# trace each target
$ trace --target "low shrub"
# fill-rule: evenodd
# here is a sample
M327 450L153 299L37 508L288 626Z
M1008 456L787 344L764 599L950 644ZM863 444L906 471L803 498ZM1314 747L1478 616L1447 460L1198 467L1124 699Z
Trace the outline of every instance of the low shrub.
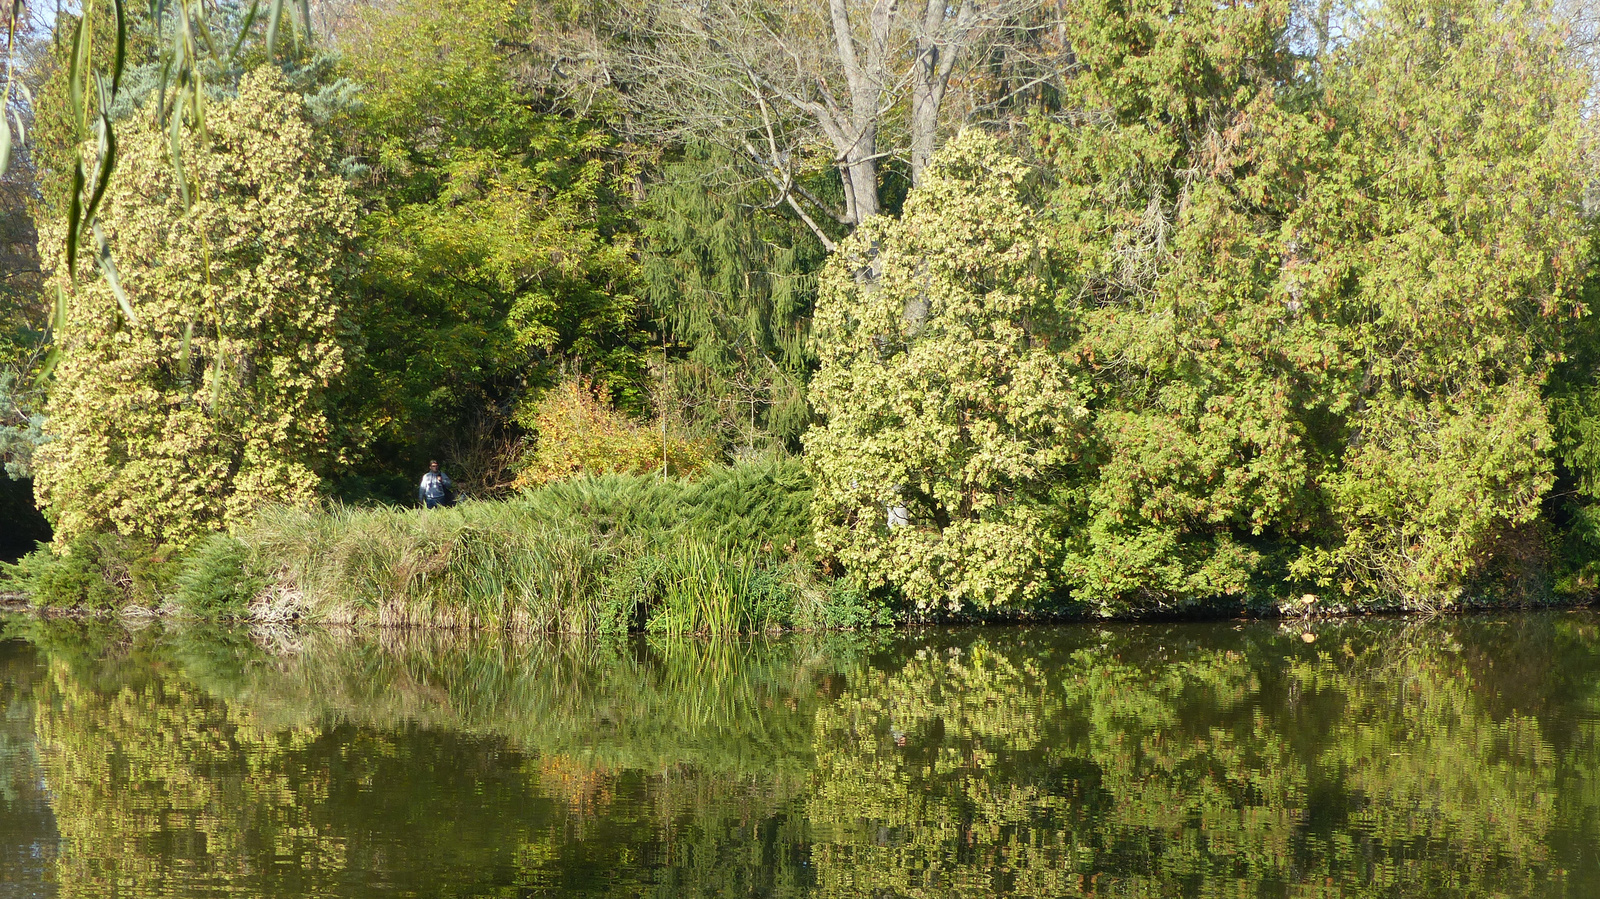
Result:
M792 458L710 468L693 480L614 475L572 479L527 492L511 502L542 520L582 521L597 531L649 537L692 532L725 548L745 547L766 555L812 557L811 484L803 463Z
M664 467L669 476L691 475L706 467L712 459L711 446L664 432L659 426L636 421L611 406L605 388L580 379L570 379L548 391L523 419L523 424L537 435L531 450L517 465L516 487L533 487L583 475L652 472Z
M179 567L177 548L166 545L156 545L114 534L89 533L78 536L65 545L43 544L14 564L0 564L0 572L37 607L103 610L135 606L155 608L170 595Z
M894 623L895 617L893 610L880 594L865 590L850 577L828 581L823 600L815 605L815 615L811 629L846 630L887 626Z
M247 546L241 541L227 534L217 533L202 539L183 560L174 584L174 599L180 609L189 614L201 617L238 617L244 614L249 603L267 587L267 579Z

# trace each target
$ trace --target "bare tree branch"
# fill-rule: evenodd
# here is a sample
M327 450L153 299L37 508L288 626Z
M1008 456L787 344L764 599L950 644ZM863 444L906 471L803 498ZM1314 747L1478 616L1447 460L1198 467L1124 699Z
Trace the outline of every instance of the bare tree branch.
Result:
M637 111L635 122L657 140L707 140L747 154L779 192L779 199L855 226L880 211L881 164L885 157L907 159L915 181L943 135L977 115L1015 114L1014 104L1066 73L1071 55L1065 51L1059 0L701 0L692 6L672 0L614 0L612 31L619 35L612 64L623 96ZM797 183L828 168L840 178L845 208L842 218L799 188ZM952 89L962 91L963 101L952 106Z

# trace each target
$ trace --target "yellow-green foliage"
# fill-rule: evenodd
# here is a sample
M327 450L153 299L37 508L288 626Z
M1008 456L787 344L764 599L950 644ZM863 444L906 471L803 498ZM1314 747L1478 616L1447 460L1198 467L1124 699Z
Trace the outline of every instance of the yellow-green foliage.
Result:
M892 585L921 608L1019 607L1050 593L1107 616L1231 603L1314 590L1407 609L1446 606L1542 554L1536 518L1554 477L1553 442L1542 386L1585 308L1573 292L1586 265L1583 188L1594 176L1583 142L1582 102L1590 83L1555 33L1518 0L1394 0L1357 11L1359 36L1323 51L1314 72L1289 50L1292 5L1284 0L1184 9L1154 0L1079 0L1064 6L1080 68L1069 86L1081 119L1036 130L1050 202L1022 203L1025 166L972 135L957 140L910 195L901 220L867 223L825 269L815 324L822 364L811 398L826 422L807 438L817 476L818 543L870 583Z
M537 436L534 448L521 463L516 486L531 487L584 474L630 473L655 471L664 465L669 476L693 474L710 463L710 447L634 420L610 405L608 391L602 386L597 387L582 379L569 379L549 391L532 407L527 423Z
M1551 414L1541 389L1584 309L1575 294L1590 228L1582 213L1584 185L1593 179L1592 159L1586 158L1582 106L1591 80L1574 64L1559 33L1538 26L1531 4L1501 0L1390 0L1370 15L1366 37L1338 54L1328 77L1328 137L1308 145L1300 163L1322 171L1284 227L1309 237L1285 264L1287 285L1303 289L1302 302L1322 320L1332 370L1345 382L1328 399L1334 412L1349 404L1343 463L1321 477L1343 531L1331 553L1307 552L1299 564L1341 592L1377 589L1421 609L1450 605L1497 561L1509 562L1553 481Z
M203 134L186 126L181 141L189 204L175 175L167 133L131 124L123 126L117 172L99 216L134 314L125 316L101 274L85 263L72 282L63 265L55 284L66 293L66 323L58 338L63 355L48 409L47 441L35 458L38 496L53 518L59 541L106 528L158 542L187 542L209 529L238 522L263 503L306 501L320 485L316 466L331 450L323 397L347 365L338 337L341 307L334 287L340 249L352 234L355 210L342 181L327 172L298 96L288 93L283 77L269 66L244 77L237 98L209 109ZM42 245L60 247L64 224L47 227Z
M1386 398L1363 416L1361 440L1346 452L1341 470L1328 480L1335 512L1344 523L1345 543L1328 558L1317 552L1307 553L1298 567L1309 569L1341 563L1349 574L1341 585L1346 593L1361 581L1423 608L1453 605L1466 579L1481 566L1511 528L1528 525L1538 517L1542 497L1552 483L1550 426L1538 394L1517 384L1422 403L1413 399Z
M1028 168L990 137L969 130L943 151L927 169L898 221L874 220L843 245L823 273L815 324L823 366L813 382L812 402L826 420L805 438L814 469L818 543L870 584L891 584L923 610L1026 605L1049 585L1048 563L1060 538L1050 527L1049 491L1078 453L1086 410L1082 392L1052 338L1058 333L1044 264L1045 237L1022 195ZM905 525L890 527L889 516L904 509ZM918 307L927 309L925 325L909 321Z

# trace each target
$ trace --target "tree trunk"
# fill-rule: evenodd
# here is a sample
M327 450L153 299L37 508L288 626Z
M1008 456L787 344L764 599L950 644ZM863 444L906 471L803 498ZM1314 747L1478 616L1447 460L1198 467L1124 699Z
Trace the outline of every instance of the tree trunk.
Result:
M917 184L936 147L939 116L955 61L970 36L976 16L972 0L963 0L953 12L948 0L927 0L916 38L916 50L911 77L910 157L913 185Z
M876 170L876 124L863 129L864 133L849 146L840 148L839 168L845 190L848 216L854 228L880 212L879 194Z

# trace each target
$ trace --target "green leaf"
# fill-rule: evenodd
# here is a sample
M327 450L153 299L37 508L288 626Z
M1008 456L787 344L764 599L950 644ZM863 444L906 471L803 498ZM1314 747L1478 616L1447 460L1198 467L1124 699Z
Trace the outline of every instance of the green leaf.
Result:
M108 285L111 289L120 307L130 324L137 326L139 322L128 297L120 282L118 271L111 255L109 246L97 222L92 226L96 242L96 260Z
M222 359L220 349L214 354L211 378L211 387L210 408L213 413L219 408L220 403L222 376Z
M13 142L13 136L5 115L0 112L0 174L8 171Z
M174 173L180 192L185 211L191 209L191 203L183 161L181 142L182 116L187 95L180 90L176 99L170 125L170 150Z
M40 387L46 385L62 355L61 349L57 346L53 346L48 352L42 362L39 373L35 380Z
M76 271L76 258L81 238L81 201L86 181L81 151L75 161L73 181L70 197L66 246L67 266L70 280L75 281Z
M104 80L97 74L96 78L101 100L99 115L100 122L98 147L100 156L95 186L83 216L86 223L93 223L100 204L107 188L116 163L117 149L116 138L107 111L110 107L111 98L105 88Z
M124 70L126 55L127 24L123 0L112 0L116 19L116 39L113 71L112 76L111 98L114 99L120 87L120 80Z
M284 0L271 0L269 8L267 39L267 55L270 60L274 54L278 33L282 18Z
M245 39L249 34L259 13L259 0L252 0L250 7L245 17L237 38L230 52L228 62L229 67L236 65L239 54Z
M80 133L85 129L84 110L84 102L86 82L86 73L79 70L85 65L86 42L84 36L84 22L80 19L74 28L72 53L70 57L68 74L69 94L74 120Z
M203 82L197 78L191 80L193 92L193 101L191 105L194 113L195 129L201 140L205 140L207 135L205 113L205 92Z
M208 55L214 60L220 62L221 57L205 19L202 7L202 14L196 18L195 25L206 48Z
M179 361L179 371L185 378L190 374L191 351L193 332L193 320L185 321L184 330L180 346Z

